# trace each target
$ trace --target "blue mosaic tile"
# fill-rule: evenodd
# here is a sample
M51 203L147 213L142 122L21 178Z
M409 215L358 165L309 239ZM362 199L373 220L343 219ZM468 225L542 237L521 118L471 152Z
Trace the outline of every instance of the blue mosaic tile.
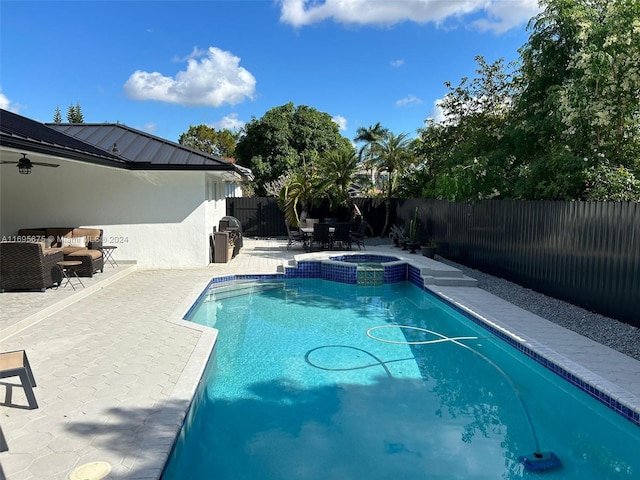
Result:
M331 263L321 263L321 278L328 280L342 283L353 284L357 283L356 271L357 266L343 265Z
M384 271L384 283L395 283L407 280L407 276L408 268L407 264L399 264L401 265L385 266Z

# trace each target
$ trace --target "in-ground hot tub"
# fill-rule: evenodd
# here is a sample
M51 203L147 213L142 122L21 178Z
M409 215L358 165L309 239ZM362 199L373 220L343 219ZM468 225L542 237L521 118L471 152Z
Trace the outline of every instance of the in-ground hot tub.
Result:
M333 264L343 265L350 269L354 268L352 265L355 264L355 279L357 284L369 286L381 285L385 283L392 283L401 279L405 279L407 266L406 262L392 256L365 254L351 254L330 257L329 260Z

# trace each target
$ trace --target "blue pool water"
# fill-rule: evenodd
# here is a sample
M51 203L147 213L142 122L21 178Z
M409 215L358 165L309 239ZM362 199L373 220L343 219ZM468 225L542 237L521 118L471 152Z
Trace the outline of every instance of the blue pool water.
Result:
M434 297L405 281L372 288L311 279L301 279L208 294L191 314L190 320L219 329L218 341L201 386L164 473L163 479L401 479L509 479L532 478L597 480L640 478L640 428L498 339ZM538 449L557 453L563 468L539 473L526 472L517 458Z

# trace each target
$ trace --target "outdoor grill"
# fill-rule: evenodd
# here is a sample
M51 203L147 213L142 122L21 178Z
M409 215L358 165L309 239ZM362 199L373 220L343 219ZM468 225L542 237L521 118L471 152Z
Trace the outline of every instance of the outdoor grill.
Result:
M240 221L235 217L231 216L224 216L220 221L218 227L219 232L229 232L229 240L234 242L234 256L238 254L240 249L242 248L242 225Z

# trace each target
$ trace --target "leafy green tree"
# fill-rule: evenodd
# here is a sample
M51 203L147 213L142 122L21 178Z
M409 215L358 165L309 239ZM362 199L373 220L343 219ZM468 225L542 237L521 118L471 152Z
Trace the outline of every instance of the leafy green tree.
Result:
M190 126L187 132L180 135L178 142L182 145L210 154L226 158L234 158L236 142L238 135L227 129L218 131L214 128L203 124L196 126Z
M59 106L58 107L57 105L54 113L53 122L57 124L61 124L62 122L62 118Z
M235 153L239 164L251 168L255 176L254 185L257 194L262 195L266 193L265 186L287 172L292 171L304 164L307 168L315 165L321 155L329 151L353 148L348 140L340 134L338 126L328 114L304 105L295 107L292 102L284 105L270 109L259 119L254 118L245 125L244 131L237 144Z
M84 117L79 103L76 103L76 105L69 105L67 112L67 121L70 123L84 123Z
M588 156L591 164L599 163L598 157L593 157L594 152L602 153L607 159L614 159L619 165L637 169L640 165L640 3L636 0L619 0L615 2L601 0L589 2L586 6L573 11L579 28L576 38L579 47L571 57L569 63L570 75L559 90L560 112L563 123L575 141L569 144L578 156Z
M478 55L478 76L471 80L464 77L456 88L449 82L444 83L449 89L441 103L445 120L440 123L430 120L425 128L419 131L419 140L415 143L416 154L421 160L420 167L414 172L421 180L423 196L456 200L464 200L508 197L513 195L513 179L518 173L518 162L513 153L513 139L509 133L509 123L512 117L512 100L514 92L511 74L506 72L502 58L490 65Z
M629 170L622 166L613 167L607 162L602 162L597 165L591 167L585 172L586 186L584 200L610 201L623 201L640 202L640 181Z
M454 200L493 198L519 198L551 200L633 198L636 179L640 178L640 35L640 2L633 0L607 1L541 0L544 10L530 21L531 38L520 50L521 57L513 76L500 61L490 65L478 56L478 76L472 80L464 78L456 88L447 83L449 91L441 103L446 120L440 123L430 122L421 130L416 153L421 162L404 181L404 192Z
M525 180L522 184L522 195L527 198L542 199L582 199L594 173L607 171L598 167L604 157L610 163L624 166L634 177L639 175L640 141L640 3L636 0L578 2L573 0L542 0L544 10L530 22L531 34L529 40L521 50L521 66L517 80L520 93L515 101L518 118L515 127L521 134L516 153L526 166Z

